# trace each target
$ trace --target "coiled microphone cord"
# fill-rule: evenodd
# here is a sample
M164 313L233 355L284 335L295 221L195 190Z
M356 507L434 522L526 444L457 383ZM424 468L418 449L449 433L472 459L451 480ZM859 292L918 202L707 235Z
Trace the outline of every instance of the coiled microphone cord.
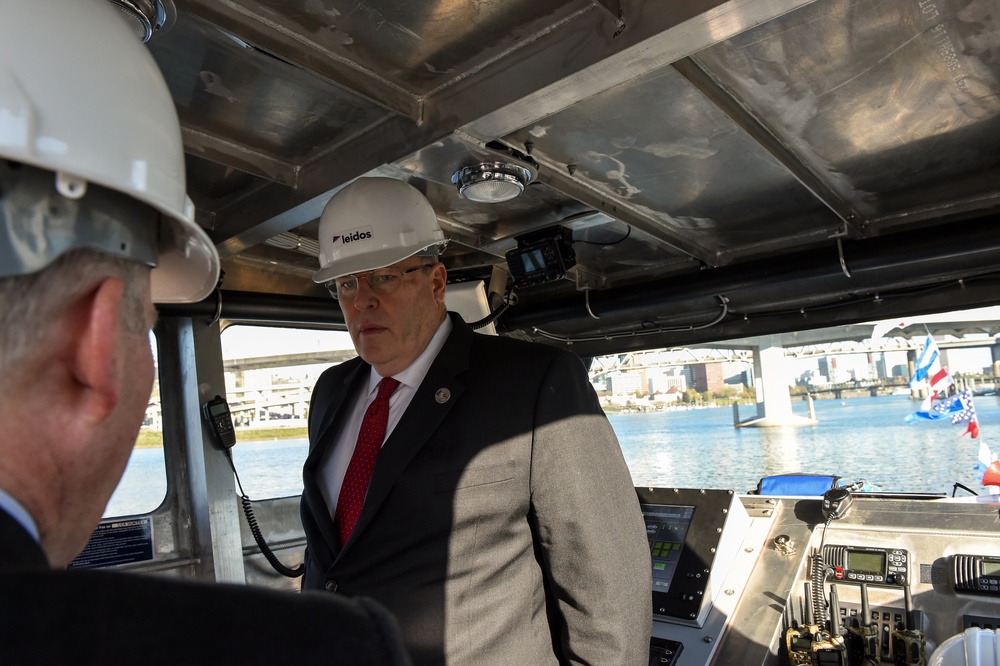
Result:
M227 448L223 451L234 473L240 493L240 501L249 527L256 543L262 554L276 572L290 578L296 578L304 575L304 564L299 564L295 569L291 569L286 566L276 557L263 537L253 511L250 498L245 494L240 481L239 476L232 458L231 450Z

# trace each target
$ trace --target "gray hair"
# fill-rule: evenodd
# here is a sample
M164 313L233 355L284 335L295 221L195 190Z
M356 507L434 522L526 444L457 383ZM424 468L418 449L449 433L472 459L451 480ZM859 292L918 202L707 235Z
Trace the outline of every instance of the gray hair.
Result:
M27 356L33 346L42 342L64 309L96 286L100 281L109 277L116 277L122 280L125 286L122 315L127 331L140 334L148 325L146 310L149 306L149 266L88 249L79 249L66 253L41 270L30 274L0 278L0 310L3 314L0 324L0 378L6 378Z

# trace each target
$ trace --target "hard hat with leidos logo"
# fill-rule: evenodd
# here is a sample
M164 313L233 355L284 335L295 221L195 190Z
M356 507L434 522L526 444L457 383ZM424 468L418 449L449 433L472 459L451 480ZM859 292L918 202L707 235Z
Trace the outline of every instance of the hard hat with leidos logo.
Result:
M213 243L192 218L193 207L185 192L184 156L179 122L169 90L152 56L107 0L0 0L0 161L0 277L29 274L42 269L66 251L89 248L155 266L150 277L154 303L198 300L208 295L218 282L219 258Z
M324 208L319 225L320 252L319 257L320 269L312 276L315 282L324 283L344 275L365 272L391 265L433 246L443 247L446 241L430 203L417 189L406 183L392 178L372 177L358 179L334 195Z

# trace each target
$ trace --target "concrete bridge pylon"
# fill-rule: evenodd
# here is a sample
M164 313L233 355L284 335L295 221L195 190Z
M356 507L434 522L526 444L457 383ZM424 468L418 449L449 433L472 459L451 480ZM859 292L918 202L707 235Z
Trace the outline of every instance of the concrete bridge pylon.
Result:
M809 399L809 418L792 414L791 398L788 388L788 364L778 336L763 336L756 339L753 347L754 357L754 382L757 412L756 416L742 421L739 419L738 406L734 405L734 427L783 427L817 425L811 397Z

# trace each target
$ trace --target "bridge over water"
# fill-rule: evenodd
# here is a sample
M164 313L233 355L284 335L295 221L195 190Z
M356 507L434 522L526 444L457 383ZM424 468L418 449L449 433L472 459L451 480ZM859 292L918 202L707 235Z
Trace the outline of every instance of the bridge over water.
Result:
M881 354L889 352L907 352L908 376L912 375L917 354L929 332L941 350L979 347L990 348L994 377L1000 377L1000 308L994 307L948 314L811 330L793 333L722 341L707 347L644 351L597 359L591 368L591 379L596 380L611 373L671 366L741 361L753 365L753 382L757 398L757 411L754 417L742 421L737 418L737 425L761 427L816 424L816 420L792 414L788 382L790 364L794 359L845 354ZM847 387L829 389L843 392Z

